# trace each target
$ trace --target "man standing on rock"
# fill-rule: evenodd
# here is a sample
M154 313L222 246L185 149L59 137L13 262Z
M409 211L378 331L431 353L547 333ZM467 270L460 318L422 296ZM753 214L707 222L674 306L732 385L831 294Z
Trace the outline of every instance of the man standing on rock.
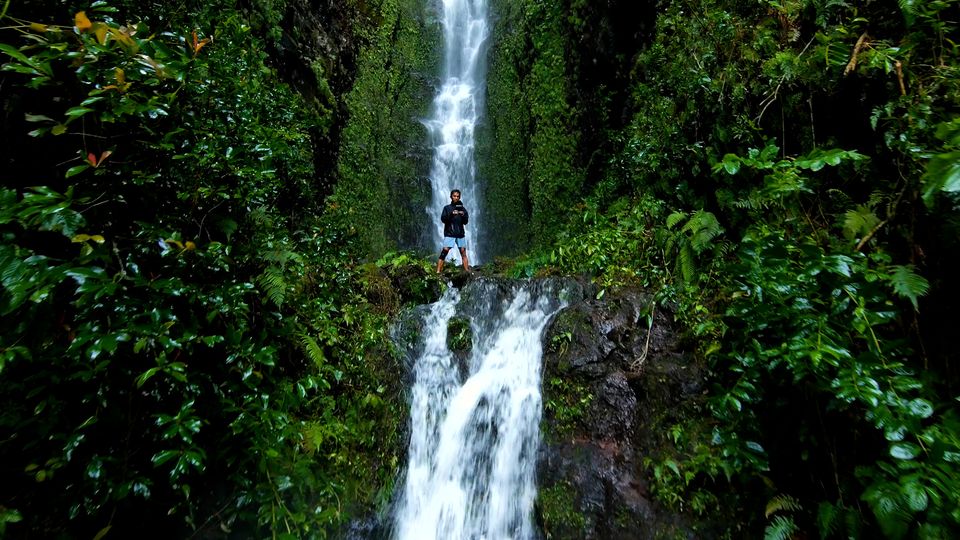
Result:
M468 222L468 213L461 201L461 191L455 188L450 194L451 202L442 209L441 220L444 225L444 235L443 246L437 264L437 273L441 274L447 254L455 246L459 248L463 269L469 272L469 267L467 255L467 243L465 239L465 226Z

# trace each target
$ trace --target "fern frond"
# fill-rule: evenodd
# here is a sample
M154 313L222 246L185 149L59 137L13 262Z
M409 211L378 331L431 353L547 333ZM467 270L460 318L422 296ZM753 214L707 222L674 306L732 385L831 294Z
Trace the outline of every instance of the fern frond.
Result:
M868 198L867 206L871 208L875 208L881 206L885 203L891 201L892 198L890 194L886 192L877 190L877 191L872 192Z
M677 264L678 270L685 283L689 284L693 283L695 275L695 264L693 251L688 243L683 243L680 247L677 260Z
M828 538L834 533L837 527L837 518L839 514L839 510L835 505L828 502L822 502L819 506L817 516L817 524L821 538Z
M928 281L921 276L915 273L913 265L897 265L892 267L893 271L889 278L895 293L910 300L915 310L918 310L918 297L923 296L929 291L930 286Z
M765 512L765 517L769 518L772 515L780 511L786 510L789 511L798 511L802 510L802 507L797 499L789 495L777 495L768 501Z
M844 215L843 229L844 235L848 240L868 234L876 225L880 223L880 220L873 211L871 207L860 205L856 209L847 211Z
M677 237L673 235L666 237L664 244L664 251L667 253L673 253L674 249L677 242Z
M725 257L734 251L736 247L732 242L725 240L719 243L717 248L717 252L720 257Z
M787 171L774 174L765 177L765 184L762 190L764 195L772 199L774 198L779 199L787 195L798 193L812 193L812 191L807 185L806 178L791 171Z
M703 210L698 210L691 218L683 230L691 232L691 248L698 254L707 248L713 239L724 232L724 230L713 213Z
M248 217L254 225L260 228L273 229L273 220L269 214L262 207L258 207L249 212Z
M688 217L688 213L678 211L670 214L666 220L666 224L667 228L672 228L682 221Z
M278 307L282 307L284 301L287 284L284 278L282 269L275 266L269 266L257 279L258 284L268 299Z
M834 188L830 188L825 191L830 197L837 201L837 203L840 207L852 205L853 201L849 195L845 192L841 190Z
M306 355L318 368L322 368L325 362L325 355L322 349L313 337L306 334L300 334L301 344Z
M762 200L757 192L751 192L746 199L741 199L733 203L736 208L747 210L765 210L769 205L767 201Z
M793 534L797 533L799 529L792 517L776 516L772 521L765 529L764 540L789 540Z
M281 267L285 266L288 262L300 263L304 260L300 254L285 247L282 246L275 249L261 252L261 255L264 260L274 263L278 263Z

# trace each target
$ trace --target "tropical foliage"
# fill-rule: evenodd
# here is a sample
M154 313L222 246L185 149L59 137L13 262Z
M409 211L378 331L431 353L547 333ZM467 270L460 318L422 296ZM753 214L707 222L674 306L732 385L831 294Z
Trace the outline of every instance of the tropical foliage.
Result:
M4 166L0 172L0 461L0 536L105 538L150 528L170 535L321 537L337 533L344 520L387 500L398 464L403 409L397 362L384 333L404 302L427 302L440 286L416 254L384 252L415 245L427 162L421 125L434 75L439 24L429 5L411 0L316 2L288 0L81 3L36 0L0 6ZM662 505L722 524L729 536L946 538L960 534L960 432L954 331L960 227L960 97L955 0L893 2L664 0L640 10L629 0L496 1L486 119L478 128L478 174L485 182L495 251L527 254L513 265L514 274L588 273L603 290L625 284L644 286L676 313L697 361L709 374L709 389L693 408L705 414L663 427L660 453L646 457L653 491ZM577 527L569 489L542 494L548 531ZM583 421L584 401L553 399L547 412L570 424ZM546 381L558 396L577 393L568 380ZM326 10L316 32L304 21L314 8Z
M633 20L645 32L623 33L614 17L622 3L588 7L569 1L550 23L569 44L558 61L567 63L565 83L536 79L536 66L510 65L506 81L522 80L523 98L535 103L546 86L577 111L572 132L604 134L597 141L555 161L587 163L590 174L575 188L587 194L562 228L543 231L553 239L514 267L519 276L547 271L588 272L603 286L632 283L654 288L659 301L674 304L712 384L702 403L710 417L663 426L663 453L647 459L659 500L677 509L715 517L720 506L730 531L763 530L768 538L819 536L944 538L960 532L960 518L952 494L960 490L960 440L953 347L946 338L956 293L950 269L957 264L956 114L958 110L955 3L733 2L712 0L660 2L650 16ZM537 30L508 27L504 56L527 36L527 50L538 51ZM549 125L530 118L526 147L537 147L536 131ZM605 74L587 79L588 61L608 67ZM528 3L502 9L506 17L523 11ZM529 192L532 221L539 219L533 191Z
M393 374L397 367L384 335L386 311L373 298L371 282L383 272L359 267L352 223L323 215L322 184L315 171L313 141L327 132L334 121L331 107L299 97L269 68L264 46L235 5L223 4L179 16L147 18L170 21L157 28L129 13L99 2L57 24L5 16L1 48L4 69L6 162L11 163L0 187L0 326L0 425L4 483L0 489L0 523L11 536L123 536L149 529L176 537L223 534L319 537L334 532L353 507L369 506L386 497L398 464L398 420L404 416Z

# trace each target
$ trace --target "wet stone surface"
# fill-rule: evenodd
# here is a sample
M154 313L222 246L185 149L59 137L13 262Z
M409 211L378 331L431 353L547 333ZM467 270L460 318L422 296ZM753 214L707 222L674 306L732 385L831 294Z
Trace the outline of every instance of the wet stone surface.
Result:
M609 292L599 301L589 294L560 311L545 331L542 441L538 463L538 490L547 494L562 487L574 509L551 508L549 498L541 497L537 516L545 537L587 539L694 538L688 520L659 506L649 492L648 472L643 463L644 456L656 455L665 438L661 430L678 419L687 404L696 398L702 388L702 375L690 356L680 349L672 324L672 314L652 305L650 295L636 288ZM587 402L581 411L570 405ZM653 314L652 333L647 320ZM578 413L573 423L568 416Z

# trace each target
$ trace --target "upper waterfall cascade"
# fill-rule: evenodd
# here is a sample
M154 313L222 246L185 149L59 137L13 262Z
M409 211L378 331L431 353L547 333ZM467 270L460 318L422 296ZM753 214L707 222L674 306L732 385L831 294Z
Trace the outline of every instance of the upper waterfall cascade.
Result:
M483 254L481 247L483 216L482 202L479 195L474 157L474 130L482 110L482 93L485 83L485 45L489 34L486 0L443 0L444 63L441 76L442 84L434 100L432 118L424 122L428 130L433 150L430 178L432 194L431 203L426 209L434 246L440 246L444 230L439 221L440 211L449 201L450 190L461 189L463 202L470 214L470 224L468 228L469 255L471 263L478 264ZM459 261L459 255L453 249L454 261Z

